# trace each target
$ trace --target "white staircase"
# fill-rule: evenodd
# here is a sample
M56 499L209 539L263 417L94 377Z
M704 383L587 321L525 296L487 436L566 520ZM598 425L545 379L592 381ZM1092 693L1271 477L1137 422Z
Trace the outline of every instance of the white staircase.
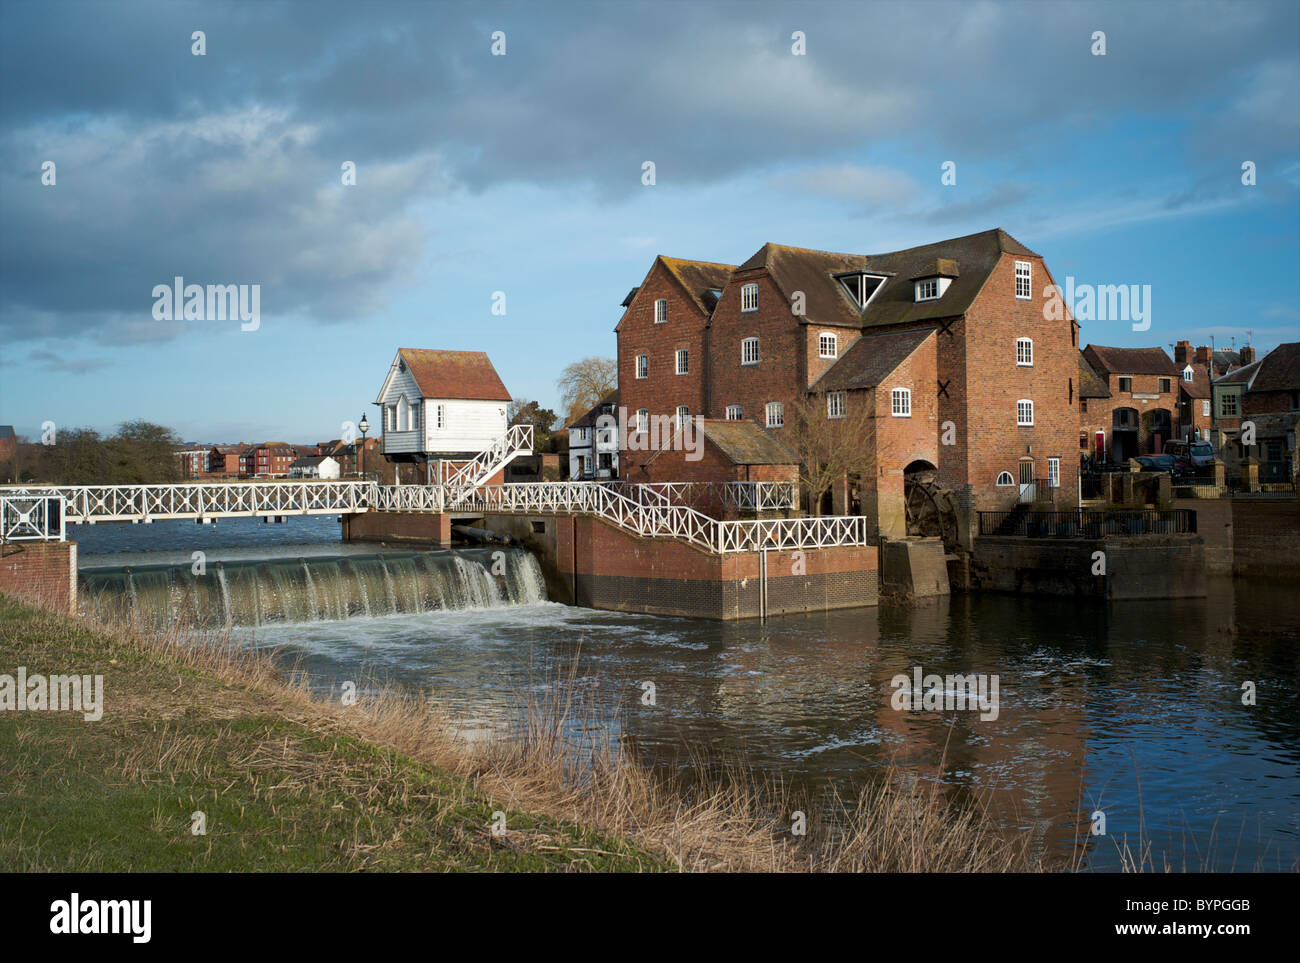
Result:
M460 466L441 481L451 488L478 488L485 484L499 471L520 455L532 454L533 448L533 425L522 424L509 427L506 433L472 460Z

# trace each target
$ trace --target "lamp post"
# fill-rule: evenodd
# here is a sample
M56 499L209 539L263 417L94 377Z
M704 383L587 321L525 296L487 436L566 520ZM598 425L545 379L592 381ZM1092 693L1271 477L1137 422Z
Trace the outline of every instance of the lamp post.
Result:
M362 444L358 456L358 473L364 481L364 454L366 446L366 435L370 427L364 412L358 424L358 428L362 435Z

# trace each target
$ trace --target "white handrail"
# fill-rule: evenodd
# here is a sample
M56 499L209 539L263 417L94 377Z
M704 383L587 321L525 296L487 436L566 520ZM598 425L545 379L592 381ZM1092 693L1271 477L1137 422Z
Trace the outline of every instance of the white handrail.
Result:
M239 517L303 514L357 514L369 511L480 512L593 514L639 536L677 538L714 553L868 544L865 520L860 515L789 519L720 521L687 506L671 503L665 495L641 493L635 498L597 482L548 482L482 486L384 486L371 482L294 481L288 482L114 486L40 486L0 489L0 498L21 505L8 510L15 520L15 537L62 539L63 522L138 521L171 518ZM28 504L53 500L59 500L59 535L33 524Z

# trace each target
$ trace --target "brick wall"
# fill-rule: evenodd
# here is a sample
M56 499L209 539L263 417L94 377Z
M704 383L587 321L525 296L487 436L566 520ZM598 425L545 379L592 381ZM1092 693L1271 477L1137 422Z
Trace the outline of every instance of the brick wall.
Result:
M791 307L764 267L734 274L713 313L709 329L710 356L708 377L711 417L724 417L727 406L740 404L743 418L766 425L765 408L768 402L783 402L788 408L809 383L808 334L791 311ZM758 283L758 311L741 311L741 288L748 283ZM759 338L759 359L758 364L742 365L742 340L751 337ZM840 329L846 337L856 329ZM779 438L783 429L773 428ZM815 340L812 355L816 356Z
M345 542L369 542L426 545L445 547L451 545L451 520L449 515L427 512L365 512L367 513L342 515L342 537Z
M15 542L0 544L0 593L34 600L72 614L77 612L77 546L74 541L59 542Z
M1007 470L1018 482L1021 459L1032 459L1034 478L1048 478L1048 457L1060 458L1060 500L1072 505L1077 488L1079 412L1078 405L1078 356L1072 320L1045 320L1043 289L1055 283L1041 258L1003 254L968 311L960 334L966 345L964 370L953 374L958 381L964 378L964 390L959 392L964 416L957 421L959 437L969 437L964 477L944 480L952 487L970 483L980 510L1005 509L1018 498L1018 488L997 488L997 474ZM1015 261L1031 262L1033 296L1025 301L1015 297ZM1034 401L1034 426L1017 426L1017 403L1021 398ZM1017 365L1016 339L1033 339L1033 366ZM941 359L940 377L949 377Z
M651 415L675 415L677 406L686 404L692 415L704 413L707 370L705 351L707 317L663 263L658 258L618 324L618 379L621 406L626 409L629 432L635 429L636 411L647 408ZM646 459L647 451L620 451L620 466L625 477ZM680 348L688 351L688 374L675 374L675 354ZM661 324L654 321L655 301L661 298L667 299L667 320ZM636 378L636 357L645 354L648 360L648 377L641 379Z
M555 517L553 557L541 556L543 569L555 568L555 575L548 573L547 583L572 587L565 601L594 608L725 620L756 617L760 615L761 553L712 554L675 539L640 538L593 517L578 516ZM799 556L791 552L768 552L768 601L770 614L817 611L877 604L877 550L873 547L808 549ZM536 547L546 550L549 536ZM492 516L484 523L495 526Z

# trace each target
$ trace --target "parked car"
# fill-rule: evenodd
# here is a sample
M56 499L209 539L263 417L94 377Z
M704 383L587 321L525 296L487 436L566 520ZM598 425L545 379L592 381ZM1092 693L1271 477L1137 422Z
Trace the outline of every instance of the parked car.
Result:
M1205 440L1195 440L1188 442L1169 442L1164 447L1164 452L1188 463L1196 469L1202 469L1212 467L1215 455L1212 444Z
M1193 469L1190 462L1179 458L1172 454L1164 453L1156 455L1139 456L1136 460L1144 471L1159 472L1166 472L1177 478L1193 474Z

